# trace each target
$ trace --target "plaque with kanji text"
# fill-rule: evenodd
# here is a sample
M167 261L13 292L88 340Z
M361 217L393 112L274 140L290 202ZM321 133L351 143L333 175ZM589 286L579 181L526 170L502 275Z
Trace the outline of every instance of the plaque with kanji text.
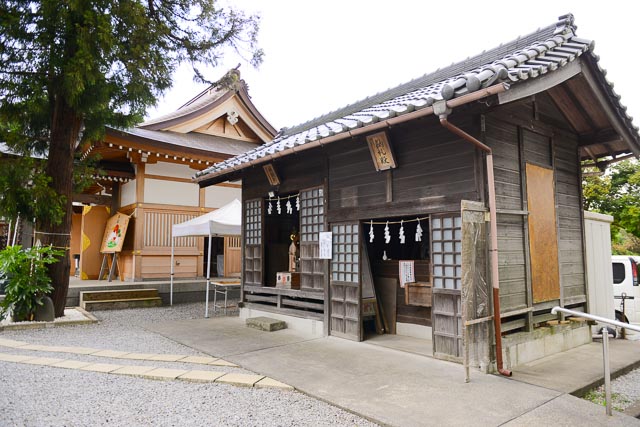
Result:
M396 168L396 164L388 137L386 132L379 132L366 137L375 167L377 171L387 170L389 169Z

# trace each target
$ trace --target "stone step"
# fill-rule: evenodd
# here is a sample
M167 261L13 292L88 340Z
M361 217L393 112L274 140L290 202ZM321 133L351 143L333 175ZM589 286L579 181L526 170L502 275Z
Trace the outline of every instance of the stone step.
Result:
M150 297L148 298L140 298L122 299L108 300L86 301L81 301L80 306L87 311L124 309L131 308L135 308L158 307L162 306L162 299L159 297Z
M162 301L158 294L157 289L124 289L116 290L86 291L80 292L79 303L80 307L88 311L148 307L155 307L162 306Z
M80 292L80 302L114 300L125 300L141 298L151 298L158 297L158 290L151 288L149 289L124 289L112 290L90 291L84 291Z
M286 323L283 321L271 318L265 317L256 317L252 318L246 318L246 326L256 329L269 332L284 329L286 328Z

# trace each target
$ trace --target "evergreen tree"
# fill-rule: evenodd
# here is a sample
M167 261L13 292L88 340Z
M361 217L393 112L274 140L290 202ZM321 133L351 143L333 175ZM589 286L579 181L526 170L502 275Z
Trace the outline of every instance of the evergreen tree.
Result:
M640 163L628 160L612 165L606 174L600 176L594 175L584 177L583 184L584 208L589 210L607 214L613 216L612 233L614 237L614 243L620 236L619 229L624 229L630 235L640 238Z
M186 62L192 65L196 79L206 82L200 67L217 66L227 48L235 49L255 66L261 62L262 52L256 45L259 19L236 10L219 8L212 0L45 0L37 1L5 0L0 7L0 142L5 142L21 153L44 153L48 160L44 169L49 185L59 196L62 206L62 215L46 217L37 227L48 233L42 243L68 249L70 240L74 155L79 144L102 138L105 126L128 127L142 121L147 107L155 104L157 96L170 87L172 74L180 63ZM56 316L63 316L69 280L69 257L65 256L49 270L54 288L52 297L56 308Z

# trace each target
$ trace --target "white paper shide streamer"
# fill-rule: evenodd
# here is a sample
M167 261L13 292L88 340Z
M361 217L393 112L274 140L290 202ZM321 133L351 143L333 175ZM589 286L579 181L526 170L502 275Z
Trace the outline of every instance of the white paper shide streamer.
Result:
M389 230L389 223L387 220L384 231L385 235L385 243L388 244L390 243L391 236Z
M403 225L403 221L401 221L399 235L399 239L401 244L405 244L405 237Z
M281 209L280 198L278 197L276 205L276 207L278 214L281 214Z
M368 241L373 244L374 238L373 221L371 221L370 225L369 236L370 240Z
M286 208L287 214L292 214L293 212L291 201L288 199L286 203Z
M299 211L300 211L300 199L299 194L296 198L296 210Z
M418 218L418 223L416 228L415 239L416 242L420 242L422 239L423 229L422 229L420 224L420 220Z
M270 200L267 207L267 211L270 216L272 213L272 204Z

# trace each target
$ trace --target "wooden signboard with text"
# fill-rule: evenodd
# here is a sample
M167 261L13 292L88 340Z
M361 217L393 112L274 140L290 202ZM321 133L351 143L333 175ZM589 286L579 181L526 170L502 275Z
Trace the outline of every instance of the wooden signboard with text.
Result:
M381 171L396 168L396 164L388 137L386 132L378 132L380 133L373 134L366 137L375 167L377 171Z

